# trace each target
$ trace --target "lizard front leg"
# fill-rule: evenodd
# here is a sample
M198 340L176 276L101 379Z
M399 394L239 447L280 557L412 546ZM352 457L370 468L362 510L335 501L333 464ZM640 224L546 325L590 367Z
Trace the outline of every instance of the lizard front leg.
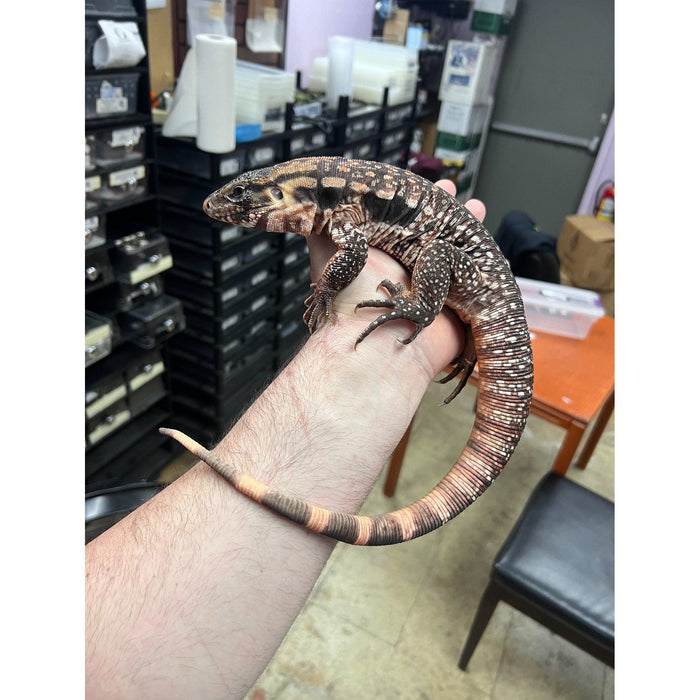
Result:
M368 243L364 234L355 228L351 222L338 225L331 225L329 232L329 237L338 247L337 252L330 258L317 282L310 284L313 292L305 301L307 308L304 314L303 318L312 334L323 321L327 319L334 323L335 315L332 309L333 302L337 294L351 283L358 275L366 263L368 252Z

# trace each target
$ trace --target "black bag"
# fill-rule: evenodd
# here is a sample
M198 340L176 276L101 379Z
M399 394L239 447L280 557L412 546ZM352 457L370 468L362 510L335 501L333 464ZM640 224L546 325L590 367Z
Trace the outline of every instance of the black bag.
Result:
M542 232L532 219L525 213L514 209L504 216L494 236L496 242L510 264L513 274L519 277L560 284L560 265L556 250L556 237Z

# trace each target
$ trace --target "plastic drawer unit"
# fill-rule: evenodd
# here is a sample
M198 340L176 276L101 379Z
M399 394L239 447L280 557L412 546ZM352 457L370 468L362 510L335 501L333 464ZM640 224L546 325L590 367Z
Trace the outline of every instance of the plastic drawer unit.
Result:
M103 248L96 248L85 253L85 287L88 292L104 286L114 281L114 273L107 250Z
M146 154L145 145L145 127L138 125L131 125L100 130L91 135L93 140L92 149L95 165L103 167L108 167L133 161L143 160Z
M154 347L185 328L185 318L182 304L179 299L165 294L136 306L120 318L120 325L123 337L139 347L149 349Z
M138 72L124 72L85 76L85 119L109 118L136 114L138 98L138 87L140 75Z
M112 321L108 318L86 310L85 313L85 366L87 367L110 354L112 347L115 335L114 327Z
M109 253L117 280L126 284L134 285L163 272L171 268L173 263L168 241L162 234L155 232L140 231L115 239L114 246Z
M162 229L169 239L174 239L190 246L201 252L205 251L211 256L225 256L230 247L242 241L244 237L250 234L249 230L239 225L231 225L216 221L207 217L201 212L196 213L184 208L164 203L161 210Z
M85 400L86 406L85 411L86 419L91 419L93 418L108 408L117 401L125 398L127 394L127 389L123 374L122 372L116 372L108 376L100 379L86 386L85 393Z

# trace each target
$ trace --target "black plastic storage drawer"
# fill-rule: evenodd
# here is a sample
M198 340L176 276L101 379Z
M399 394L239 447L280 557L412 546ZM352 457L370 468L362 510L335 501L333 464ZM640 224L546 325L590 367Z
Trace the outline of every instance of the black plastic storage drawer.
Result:
M240 149L223 154L216 154L208 153L197 148L195 140L182 137L166 137L159 133L157 137L157 147L160 165L178 171L209 181L210 185L233 178L244 171L246 166L246 151Z
M85 252L85 287L87 293L100 288L114 281L114 272L106 248L95 248Z
M116 372L85 386L85 414L87 419L91 419L110 407L119 400L124 399L127 395L127 389L123 374L122 372Z
M203 364L195 354L184 352L178 349L173 349L171 367L173 376L212 395L228 395L234 392L251 376L262 370L271 371L273 366L274 352L274 343L270 341L262 345L250 343L227 362L222 364L221 370L214 370L209 366Z
M260 285L240 297L227 311L225 315L215 315L190 304L187 300L183 300L187 315L187 322L189 327L204 338L212 338L215 343L226 343L246 333L247 323L251 318L273 318L277 312L277 299L278 295L277 281L266 285Z
M116 338L116 334L114 324L109 318L87 310L85 312L85 366L87 367L110 354Z
M295 124L293 134L290 139L289 148L291 158L301 157L312 154L315 151L320 151L327 148L331 140L331 135L316 126L296 126Z
M249 234L249 230L241 226L222 223L209 218L202 212L195 213L190 210L170 204L162 203L162 228L168 238L176 239L193 246L200 251L205 251L212 255L223 255L228 248L240 241Z
M131 310L137 305L154 298L164 293L164 283L161 276L157 275L136 284L119 283L111 286L92 295L90 302L94 310L100 313L114 314Z
M178 387L173 396L174 411L174 427L184 431L205 445L213 446L257 397L275 376L271 372L261 371L240 387L224 402L213 406L208 398L189 393L186 385Z
M124 371L125 378L129 392L135 392L144 385L157 377L161 376L165 370L165 365L161 351L156 349L142 354L137 358L127 364Z
M93 134L93 144L94 158L96 165L107 168L136 161L144 160L146 153L145 147L146 143L145 127L140 125L130 125L101 130Z
M217 286L201 278L174 270L167 275L167 291L181 299L187 304L216 315L228 314L232 308L243 296L264 285L268 286L277 282L279 275L279 262L277 258L269 258L242 267L238 273L230 277L223 286Z
M91 447L103 440L131 419L131 414L126 399L120 399L109 406L104 410L87 420L86 425L86 444Z
M218 286L226 285L232 278L241 273L244 267L277 254L281 243L281 237L262 232L251 230L242 238L219 255L213 256L192 246L170 238L170 244L174 262L174 269Z
M106 242L106 224L104 216L96 215L91 216L86 216L85 221L85 250L98 247Z
M214 368L220 368L237 356L241 349L247 346L252 347L257 344L262 346L274 339L276 330L277 311L276 308L263 313L253 315L243 320L227 333L216 333L208 332L202 327L198 327L192 323L194 314L188 312L188 326L184 331L173 338L170 346L174 349L181 348L185 351L193 354ZM209 318L209 331L215 330L212 326Z
M128 401L132 417L142 413L159 401L167 396L165 385L162 376L154 377L154 378L129 394Z
M106 17L116 16L123 17L136 17L136 11L132 0L85 0L85 16Z
M213 394L190 382L183 381L176 375L172 376L173 400L176 405L174 411L177 416L177 404L183 405L210 420L231 419L238 415L241 411L256 394L270 382L273 376L272 362L254 374L250 374L240 380L241 382L232 393L224 395Z
M138 72L126 72L85 76L85 119L118 117L135 114L137 110L138 98L138 87L140 75Z
M212 190L248 170L269 166L284 160L284 134L273 134L262 137L251 142L239 142L235 150L224 154L210 154L197 148L195 138L171 138L159 134L157 140L157 148L161 167L206 180Z
M139 231L114 240L114 246L110 251L110 256L117 279L121 282L132 285L139 283L172 267L173 262L167 239L161 234L154 232Z
M185 318L181 301L168 295L162 295L143 303L126 312L120 320L120 325L123 337L139 347L147 349L153 348L185 327Z

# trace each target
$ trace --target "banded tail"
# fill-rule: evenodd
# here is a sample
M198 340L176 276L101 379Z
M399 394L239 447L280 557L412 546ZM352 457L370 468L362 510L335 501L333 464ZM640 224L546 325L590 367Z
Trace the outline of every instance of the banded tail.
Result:
M312 531L350 544L377 546L409 541L438 528L459 514L478 498L500 473L514 450L522 433L528 413L532 390L532 359L529 335L523 312L513 314L512 304L521 303L516 286L515 298L505 297L472 319L471 324L479 366L479 389L474 426L463 452L445 477L425 496L412 504L395 511L376 516L357 515L324 509L283 493L234 468L191 438L177 430L161 428L161 433L172 437L223 477L237 490L246 496Z

